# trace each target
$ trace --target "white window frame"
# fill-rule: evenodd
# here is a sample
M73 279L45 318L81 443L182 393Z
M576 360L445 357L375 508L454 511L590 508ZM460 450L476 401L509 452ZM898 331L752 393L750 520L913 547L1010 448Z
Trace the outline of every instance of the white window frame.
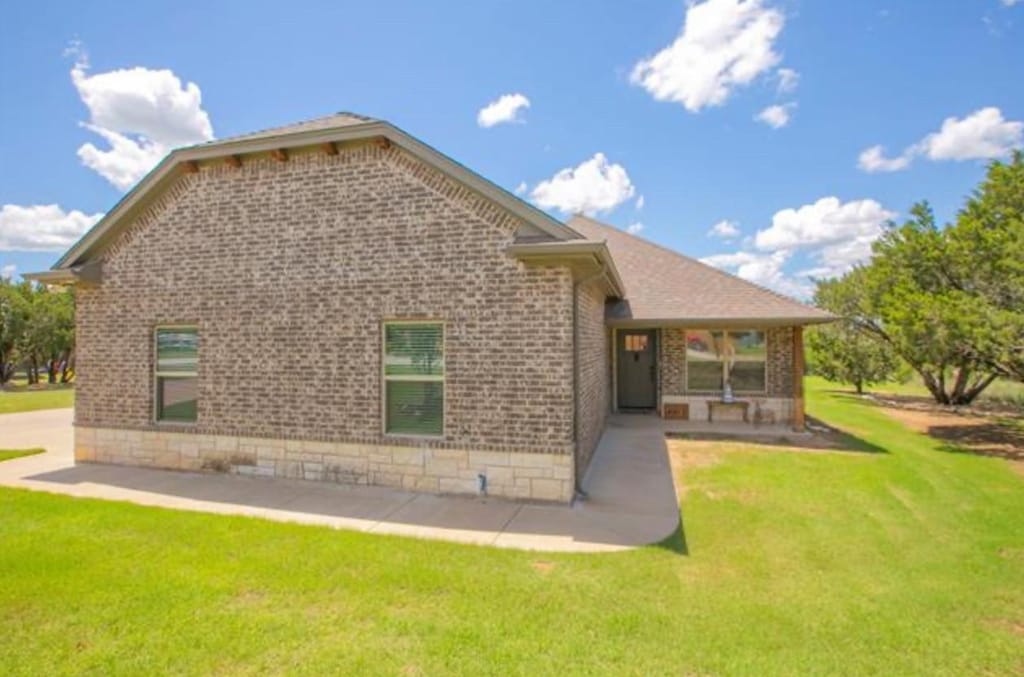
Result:
M181 324L162 324L154 326L152 333L153 357L153 395L152 402L153 420L156 424L164 426L195 426L198 422L198 410L195 420L190 421L171 419L164 419L160 417L160 395L159 391L161 378L195 378L198 385L198 367L199 357L197 348L197 367L195 372L160 372L159 367L159 354L158 333L163 330L175 330L190 329L195 330L198 339L199 333L199 328L197 324L191 323L183 323Z
M713 329L699 328L689 328L684 330L684 341L686 348L684 360L685 364L685 387L687 393L713 393L717 394L723 392L724 388L720 390L710 390L694 389L690 387L690 366L688 333L701 331L710 333L721 332L727 337L731 333L759 332L764 336L765 356L763 361L764 373L764 387L759 390L733 390L734 394L757 395L766 395L769 389L768 376L768 366L770 351L769 333L766 329L752 328ZM727 360L721 359L723 384L727 382L727 372L728 364Z
M381 384L381 431L384 436L395 438L411 438L440 439L445 436L448 404L447 379L447 347L446 343L447 329L445 322L434 319L404 319L383 321L381 325L381 358L380 362ZM435 434L427 433L412 433L392 432L388 431L387 408L387 385L388 381L417 382L441 382L442 388L441 432ZM400 325L435 325L441 328L442 359L445 361L442 375L390 375L386 374L387 346L387 327Z

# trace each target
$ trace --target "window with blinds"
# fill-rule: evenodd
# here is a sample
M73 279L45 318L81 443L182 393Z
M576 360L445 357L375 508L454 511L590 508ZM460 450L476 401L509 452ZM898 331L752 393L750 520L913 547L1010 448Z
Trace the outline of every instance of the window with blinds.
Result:
M155 339L156 347L155 376L156 393L155 400L155 416L158 421L193 423L197 418L198 384L198 331L196 327L163 327L156 329Z
M390 434L439 436L443 434L444 404L444 366L443 325L439 323L393 322L384 325L384 403L385 431Z

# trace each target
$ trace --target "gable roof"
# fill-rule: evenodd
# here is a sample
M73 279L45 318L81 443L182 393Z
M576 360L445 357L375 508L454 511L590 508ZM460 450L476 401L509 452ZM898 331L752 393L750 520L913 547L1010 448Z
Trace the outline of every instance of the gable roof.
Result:
M772 291L634 235L587 217L576 215L567 224L588 239L606 242L625 289L625 297L608 305L606 315L609 324L624 326L647 324L685 324L711 327L743 324L772 325L821 323L835 319L831 314Z
M514 214L530 226L557 241L579 239L580 235L564 224L388 122L346 112L173 150L137 184L53 265L53 270L66 270L95 258L148 203L154 197L196 163L236 156L327 144L378 138L385 139Z

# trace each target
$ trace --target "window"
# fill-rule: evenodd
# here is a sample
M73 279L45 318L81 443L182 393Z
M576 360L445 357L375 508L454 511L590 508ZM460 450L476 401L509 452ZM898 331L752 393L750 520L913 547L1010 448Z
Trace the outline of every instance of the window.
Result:
M625 350L629 352L643 352L647 349L648 341L648 334L627 334L624 338Z
M156 417L157 421L180 422L195 422L197 418L198 374L198 330L194 327L166 327L156 329Z
M395 322L384 324L384 335L385 432L391 434L442 436L444 413L444 369L443 326L438 323Z
M752 330L746 331L686 331L687 387L688 391L722 391L727 381L735 392L764 392L766 388L766 344L764 332Z

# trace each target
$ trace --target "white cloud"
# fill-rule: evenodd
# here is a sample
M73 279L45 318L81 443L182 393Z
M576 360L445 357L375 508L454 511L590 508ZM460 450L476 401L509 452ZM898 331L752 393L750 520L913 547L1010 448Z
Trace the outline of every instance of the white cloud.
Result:
M89 110L90 120L82 126L102 137L108 147L104 150L91 143L84 144L77 151L82 162L122 190L132 186L173 148L213 139L213 132L209 117L201 105L201 91L195 83L184 84L170 69L154 70L141 67L122 69L90 75L88 62L79 51L79 57L71 71L71 79L82 101Z
M789 68L779 68L775 74L778 78L777 91L780 94L790 93L796 90L798 86L800 78L800 74L796 70Z
M531 193L531 199L539 206L545 208L556 208L562 212L594 214L611 210L634 196L635 189L624 167L608 162L604 154L599 152L576 167L562 169L551 178L536 185Z
M635 222L627 226L626 231L631 234L638 234L644 230L644 224L639 222Z
M707 236L728 239L733 238L739 235L739 230L735 222L728 220L721 220L713 225L707 233Z
M865 150L858 156L858 167L864 171L871 173L900 171L908 167L912 158L908 153L904 153L903 155L891 158L885 156L885 148L880 145L875 145Z
M1016 5L1023 1L1024 1L1024 0L1000 0L1003 5L1007 7L1011 7Z
M525 181L521 181L514 190L515 194L520 196L525 194L528 190L528 186Z
M785 273L783 269L791 254L785 251L763 254L742 251L730 254L722 254L701 258L702 262L732 273L743 279L793 297L806 298L812 291L812 285L808 282L802 282L792 278Z
M62 251L78 240L85 232L102 217L100 213L89 215L77 210L66 212L56 204L25 206L6 204L0 207L0 251Z
M951 117L945 119L939 131L926 136L919 145L921 153L933 160L961 160L988 159L1006 156L1015 148L1021 145L1024 134L1024 122L1004 120L1000 109L993 107L987 107L979 110L961 120Z
M480 110L477 116L477 122L480 127L488 128L502 123L523 122L518 113L530 107L530 100L521 93L503 95Z
M776 212L770 227L758 231L751 241L744 240L741 251L705 257L704 262L732 272L745 279L788 295L803 298L809 296L812 290L811 278L826 278L838 276L871 256L871 245L884 231L885 223L895 217L895 213L885 209L876 201L868 199L856 200L844 203L834 197L825 197L811 204ZM800 251L812 262L811 266L792 274L785 269Z
M635 204L635 209L639 211L643 209L645 205L645 196L641 194L637 198Z
M17 270L17 266L14 264L6 264L0 268L0 279L5 279L9 280L13 279L14 275Z
M674 42L650 58L636 63L631 74L631 82L644 88L658 101L680 102L691 113L706 107L723 104L735 89L748 84L777 65L781 59L773 45L784 26L785 18L781 12L768 6L761 0L708 0L688 6L682 32Z
M823 197L814 203L795 208L788 208L776 212L769 228L758 231L754 240L755 246L762 251L805 249L834 245L863 237L877 238L881 233L885 223L894 217L895 213L885 209L876 200L864 199L842 203L837 197Z
M1005 120L999 108L988 107L978 110L963 118L949 117L944 120L939 131L927 135L921 141L906 148L900 156L892 158L885 157L883 147L875 145L859 154L858 166L866 172L895 171L907 168L915 157L925 157L933 161L948 160L956 161L994 159L1007 156L1013 149L1021 147L1024 142L1024 122Z
M782 105L771 105L759 112L755 119L766 124L775 129L778 129L786 126L790 120L791 111L796 108L797 103L789 103Z

